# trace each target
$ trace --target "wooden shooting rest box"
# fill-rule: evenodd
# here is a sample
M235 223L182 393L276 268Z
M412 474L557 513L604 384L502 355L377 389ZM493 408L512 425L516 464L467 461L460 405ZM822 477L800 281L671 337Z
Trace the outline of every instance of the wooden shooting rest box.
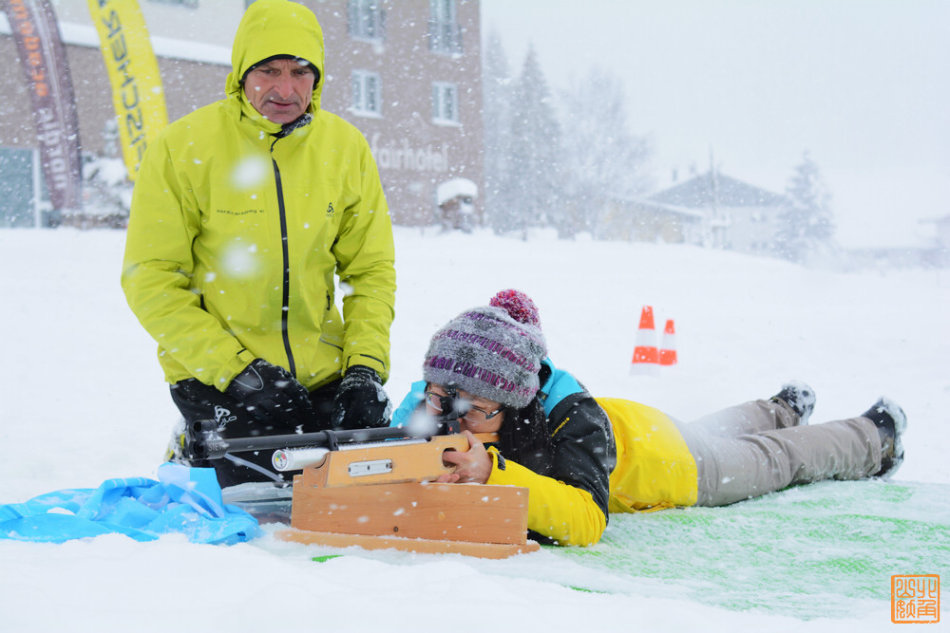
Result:
M436 436L422 443L383 442L374 447L332 451L320 466L306 468L294 478L290 529L278 531L277 537L283 540L337 547L358 546L368 549L390 548L423 553L456 553L485 558L503 558L540 549L537 543L526 539L528 500L528 489L519 487L473 484L445 484L433 482L440 474L453 472L442 464L442 453L447 450L467 451L469 447L464 435ZM495 441L494 436L476 436L483 441Z

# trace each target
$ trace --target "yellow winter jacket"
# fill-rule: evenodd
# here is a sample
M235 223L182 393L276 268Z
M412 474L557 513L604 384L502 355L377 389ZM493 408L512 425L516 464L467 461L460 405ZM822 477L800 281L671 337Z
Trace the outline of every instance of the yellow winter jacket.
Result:
M607 495L607 479L598 473L609 473L609 500L606 505L611 513L646 511L696 504L698 487L696 464L683 438L671 420L659 410L629 400L604 398L591 399L586 393L579 393L565 400L566 408L555 408L549 424L554 430L552 437L555 447L553 473L543 475L503 457L495 447L489 449L494 464L487 484L523 486L529 489L528 529L561 545L590 545L599 541L607 523L607 515L601 502ZM613 435L613 447L597 431L598 427ZM616 465L611 461L616 448ZM590 406L596 400L599 410ZM562 446L571 453L562 453Z
M386 380L389 368L389 332L394 312L395 272L391 222L375 163L362 133L342 119L319 108L325 65L322 33L314 15L302 5L284 0L259 0L250 6L236 34L225 100L203 107L172 124L146 150L134 191L121 281L130 307L159 346L159 358L168 383L192 377L221 390L257 356L287 368L310 390L334 380L352 364L370 366ZM280 53L309 60L320 72L309 111L313 120L281 138L281 126L264 118L247 102L240 80L253 64ZM334 273L344 289L342 320L335 305Z
M610 419L614 434L617 456L616 466L610 476L610 490L609 511L613 513L641 511L695 505L698 493L698 476L696 464L681 434L667 415L654 408L629 400L609 398L596 398Z

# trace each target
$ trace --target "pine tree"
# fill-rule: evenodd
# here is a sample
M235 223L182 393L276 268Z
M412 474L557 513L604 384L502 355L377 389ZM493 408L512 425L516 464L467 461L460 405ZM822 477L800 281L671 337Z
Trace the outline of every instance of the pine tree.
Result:
M626 102L622 82L604 70L595 68L583 79L574 83L572 89L563 94L563 124L566 202L559 226L562 235L571 235L579 231L596 232L600 212L606 199L626 199L647 191L651 184L647 166L652 151L646 138L636 136L629 131Z
M509 139L510 147L504 182L505 207L493 211L495 231L520 230L525 240L529 228L549 225L559 206L558 191L561 186L560 143L561 134L552 103L550 91L532 45L528 52L520 75L513 89Z
M499 231L504 231L504 216L499 212L508 207L504 193L510 148L512 84L508 59L497 31L493 30L489 35L483 65L483 105L482 114L484 130L484 187L483 200L489 224Z
M834 226L831 208L831 195L821 175L819 168L806 150L803 154L802 162L796 166L786 188L788 203L779 219L779 228L776 238L776 249L779 255L796 262L803 262L813 250L830 247L834 232Z

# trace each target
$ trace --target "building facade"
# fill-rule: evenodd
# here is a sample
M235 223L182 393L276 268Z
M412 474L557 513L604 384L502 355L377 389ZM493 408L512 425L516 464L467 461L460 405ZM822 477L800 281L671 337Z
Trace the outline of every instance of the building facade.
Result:
M706 215L701 211L652 202L643 198L621 199L606 199L594 233L595 239L677 244L692 244L699 245L703 243Z
M466 197L478 222L483 212L476 192L482 191L482 103L479 1L475 0L303 0L321 22L326 44L326 79L322 107L345 118L361 130L373 149L394 221L402 225L438 224L443 209L454 202L438 199L439 187L448 182L468 181ZM230 45L249 0L139 0L159 64L170 122L224 96L225 79L230 69ZM0 226L31 225L44 213L42 199L32 192L43 187L36 168L36 137L29 98L8 22L0 13L0 58L10 61L0 83L0 191ZM111 90L86 0L53 0L76 94L81 146L86 157L116 154Z
M773 254L775 247L781 212L790 204L786 197L754 186L723 174L716 170L711 170L649 196L648 202L667 208L700 214L703 219L700 243L706 247L720 248L753 254Z

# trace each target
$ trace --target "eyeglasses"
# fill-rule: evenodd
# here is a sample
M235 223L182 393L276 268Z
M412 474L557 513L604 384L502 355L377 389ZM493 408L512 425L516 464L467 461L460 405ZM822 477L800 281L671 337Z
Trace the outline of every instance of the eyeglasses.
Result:
M456 392L452 390L447 395L431 391L425 391L426 403L441 415L449 413L454 417L464 419L473 424L485 422L495 417L504 410L502 406L491 412L472 404L467 399L458 397Z

